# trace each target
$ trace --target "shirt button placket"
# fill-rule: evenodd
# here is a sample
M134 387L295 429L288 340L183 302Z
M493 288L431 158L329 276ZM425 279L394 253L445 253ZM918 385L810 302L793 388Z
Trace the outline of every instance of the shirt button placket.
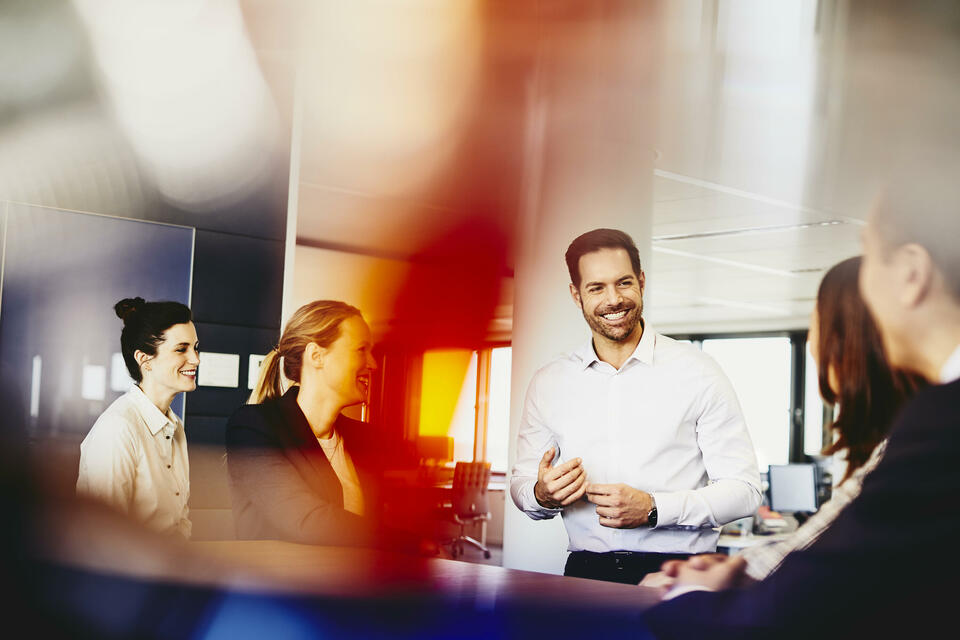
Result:
M621 423L620 406L621 388L623 380L621 373L617 372L612 377L610 387L609 410L609 432L613 442L616 446L611 449L609 463L611 473L615 479L610 481L617 482L622 481L622 471L620 463L621 456L617 454L628 444L625 440Z
M624 439L623 426L621 422L620 399L622 395L623 378L622 370L616 372L610 380L609 415L609 434L613 445L608 452L608 465L610 476L607 482L614 483L625 482L621 462L622 457L619 453L628 447L628 442ZM612 544L616 551L625 549L623 539L625 530L617 529L610 529ZM617 557L617 567L620 572L624 570L621 560Z

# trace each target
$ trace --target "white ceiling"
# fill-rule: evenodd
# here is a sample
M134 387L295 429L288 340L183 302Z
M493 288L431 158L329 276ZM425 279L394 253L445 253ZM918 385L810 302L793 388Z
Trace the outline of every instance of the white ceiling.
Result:
M744 192L733 194L730 190L673 174L668 178L659 171L654 180L652 261L648 269L648 314L659 329L672 332L713 332L804 328L807 322L819 280L828 267L858 252L859 220L807 210Z
M647 314L660 330L673 333L775 330L805 328L820 278L829 266L859 252L859 234L881 175L912 150L935 146L954 151L959 140L958 40L930 29L930 15L893 2L876 5L820 0L730 2L705 0L660 5L662 47L656 83L658 113L652 202L652 257L647 266ZM486 13L423 1L433 7L429 16L411 11L403 15L409 37L395 34L372 43L342 37L318 38L301 63L301 117L293 124L301 155L293 154L299 243L392 258L410 256L458 219L456 191L429 190L446 164L471 153L457 148L454 135L481 83L464 80L481 60L507 76L532 63L537 31L550 20L502 2ZM524 104L506 90L485 94L485 110L508 122ZM419 114L422 96L446 90L457 96L434 114L441 136ZM483 42L473 25L484 19L509 21L494 46ZM385 80L396 89L412 66L417 91L395 102L379 86ZM503 166L519 172L528 130L503 151ZM344 50L359 59L355 78L341 68L331 75L330 55L342 66ZM419 40L418 28L438 29L443 24L442 37ZM509 299L498 308L499 327L509 326ZM918 92L903 91L903 74L918 79ZM354 29L365 22L359 9L349 21ZM619 99L624 87L611 87L610 95ZM636 12L624 11L624 20L636 19ZM897 74L883 73L892 64Z

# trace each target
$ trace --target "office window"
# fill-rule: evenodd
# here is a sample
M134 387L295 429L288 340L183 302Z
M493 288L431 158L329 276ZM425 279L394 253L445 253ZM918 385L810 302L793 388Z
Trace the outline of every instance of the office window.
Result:
M448 436L454 439L453 460L473 460L477 371L477 352L464 349L428 350L423 356L422 380L421 387L419 436Z
M748 429L756 451L760 470L765 471L770 464L786 464L789 459L791 366L791 340L786 337L762 337L754 338L704 339L701 348L714 358L723 369L737 393Z
M492 349L491 358L489 396L489 408L486 433L486 460L490 462L493 471L507 471L509 445L511 368L512 364L512 348L507 346Z
M809 343L807 343L806 358L804 412L804 451L806 455L819 455L824 445L823 438L823 428L824 406L819 391L817 368L809 350Z
M506 471L508 452L510 400L511 347L496 347L472 351L464 349L432 350L424 353L421 389L419 436L447 436L453 438L453 461L488 460L494 471Z

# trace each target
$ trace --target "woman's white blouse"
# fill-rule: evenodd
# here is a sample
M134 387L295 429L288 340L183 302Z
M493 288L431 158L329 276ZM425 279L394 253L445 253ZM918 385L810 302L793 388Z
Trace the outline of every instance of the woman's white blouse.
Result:
M111 404L98 419L82 443L77 488L78 495L88 496L104 502L153 530L163 533L179 533L189 539L192 527L189 517L189 468L186 438L182 422L171 409L163 414L136 385Z

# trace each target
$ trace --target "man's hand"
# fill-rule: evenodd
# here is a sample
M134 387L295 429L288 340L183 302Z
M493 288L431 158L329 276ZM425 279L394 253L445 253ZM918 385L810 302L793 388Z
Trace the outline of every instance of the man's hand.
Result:
M586 474L580 458L570 460L556 467L552 466L555 449L551 448L544 453L540 462L538 472L538 479L534 487L535 498L540 505L549 508L559 508L569 505L583 497L586 484Z
M661 598L676 582L676 578L668 575L662 571L647 574L640 582L638 586L651 588L656 590Z
M623 483L615 484L603 484L589 483L586 487L586 494L589 501L597 505L596 511L601 525L613 528L633 528L643 525L647 522L647 516L653 505L652 497L648 493L633 488Z
M687 560L671 560L664 563L662 571L665 575L674 578L674 586L695 585L714 591L743 586L752 581L744 572L747 563L739 556L729 556L722 554L702 554L693 556Z

